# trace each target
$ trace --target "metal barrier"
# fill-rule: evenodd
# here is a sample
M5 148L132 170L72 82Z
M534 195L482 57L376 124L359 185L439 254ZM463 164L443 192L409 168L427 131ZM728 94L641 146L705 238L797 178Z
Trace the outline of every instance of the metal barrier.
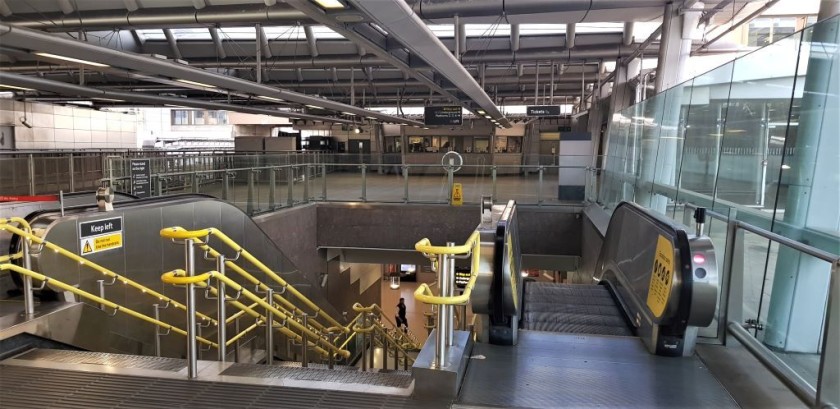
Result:
M840 335L840 267L840 256L797 241L739 220L736 212L733 208L728 216L708 209L705 213L714 219L726 222L726 245L721 280L721 293L718 309L718 329L715 341L725 345L727 334L734 336L754 356L808 406L815 407L823 407L840 406L840 374ZM786 363L780 359L765 345L757 340L744 328L745 324L729 319L729 301L731 297L735 252L743 238L739 233L741 229L831 264L830 280L826 313L823 324L823 340L816 388L803 379L799 374ZM681 203L687 208L696 210L699 206L690 203Z

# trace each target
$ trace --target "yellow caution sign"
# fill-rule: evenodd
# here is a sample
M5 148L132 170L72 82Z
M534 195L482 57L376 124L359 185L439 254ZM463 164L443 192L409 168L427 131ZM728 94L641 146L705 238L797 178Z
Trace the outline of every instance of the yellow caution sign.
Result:
M675 269L674 262L674 249L671 241L667 239L663 236L659 235L656 248L647 299L647 306L656 317L661 317L665 310L671 291Z
M121 232L114 233L82 239L81 246L82 249L81 254L86 255L103 251L119 248L123 245Z
M462 184L458 183L454 183L452 189L451 204L454 206L459 206L463 205L463 197Z

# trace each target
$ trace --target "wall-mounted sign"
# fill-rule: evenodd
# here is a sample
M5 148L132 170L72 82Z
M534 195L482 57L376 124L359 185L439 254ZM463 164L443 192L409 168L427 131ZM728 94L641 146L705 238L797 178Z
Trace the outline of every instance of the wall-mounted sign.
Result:
M122 216L94 221L88 221L79 223L79 232L81 255L86 255L114 249L121 248L123 243L122 226Z
M462 125L462 106L426 106L424 110L424 123L427 125Z
M541 105L539 106L526 106L526 112L527 116L532 117L556 117L561 115L560 106L558 105Z
M132 159L130 162L131 184L132 193L139 198L146 198L151 196L151 183L150 160L147 159L137 160Z

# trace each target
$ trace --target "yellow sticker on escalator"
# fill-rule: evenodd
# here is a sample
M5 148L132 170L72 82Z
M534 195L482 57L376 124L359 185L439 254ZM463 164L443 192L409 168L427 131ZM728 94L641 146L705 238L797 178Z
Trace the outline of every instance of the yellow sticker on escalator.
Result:
M647 299L647 306L657 318L661 317L665 310L670 295L673 282L674 272L674 249L671 241L659 234L657 243Z

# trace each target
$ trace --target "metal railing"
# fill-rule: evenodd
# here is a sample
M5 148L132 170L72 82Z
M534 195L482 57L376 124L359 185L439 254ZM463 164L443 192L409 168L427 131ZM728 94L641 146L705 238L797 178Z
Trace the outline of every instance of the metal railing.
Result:
M838 372L840 365L840 289L840 256L772 232L737 219L737 210L732 207L728 216L711 210L705 211L708 216L726 223L726 240L721 279L721 290L717 315L718 326L715 341L725 345L727 334L734 336L754 356L800 399L810 407L840 407L840 376ZM742 248L743 236L740 231L748 232L831 264L826 312L823 324L822 344L816 387L810 384L792 368L746 330L743 323L730 319L730 299L732 295L736 249ZM690 203L681 203L685 208L694 209L701 207Z
M446 360L448 348L453 345L455 320L454 315L456 305L464 305L468 303L478 275L480 250L480 234L476 229L464 244L457 246L449 241L446 246L432 246L426 237L415 244L415 249L433 262L433 269L438 272L439 296L435 296L430 287L425 283L420 285L413 295L420 302L437 306L437 329L435 341L435 353L434 364L436 368L444 368L447 364ZM465 288L461 295L455 297L455 259L470 257L472 255L471 272Z

